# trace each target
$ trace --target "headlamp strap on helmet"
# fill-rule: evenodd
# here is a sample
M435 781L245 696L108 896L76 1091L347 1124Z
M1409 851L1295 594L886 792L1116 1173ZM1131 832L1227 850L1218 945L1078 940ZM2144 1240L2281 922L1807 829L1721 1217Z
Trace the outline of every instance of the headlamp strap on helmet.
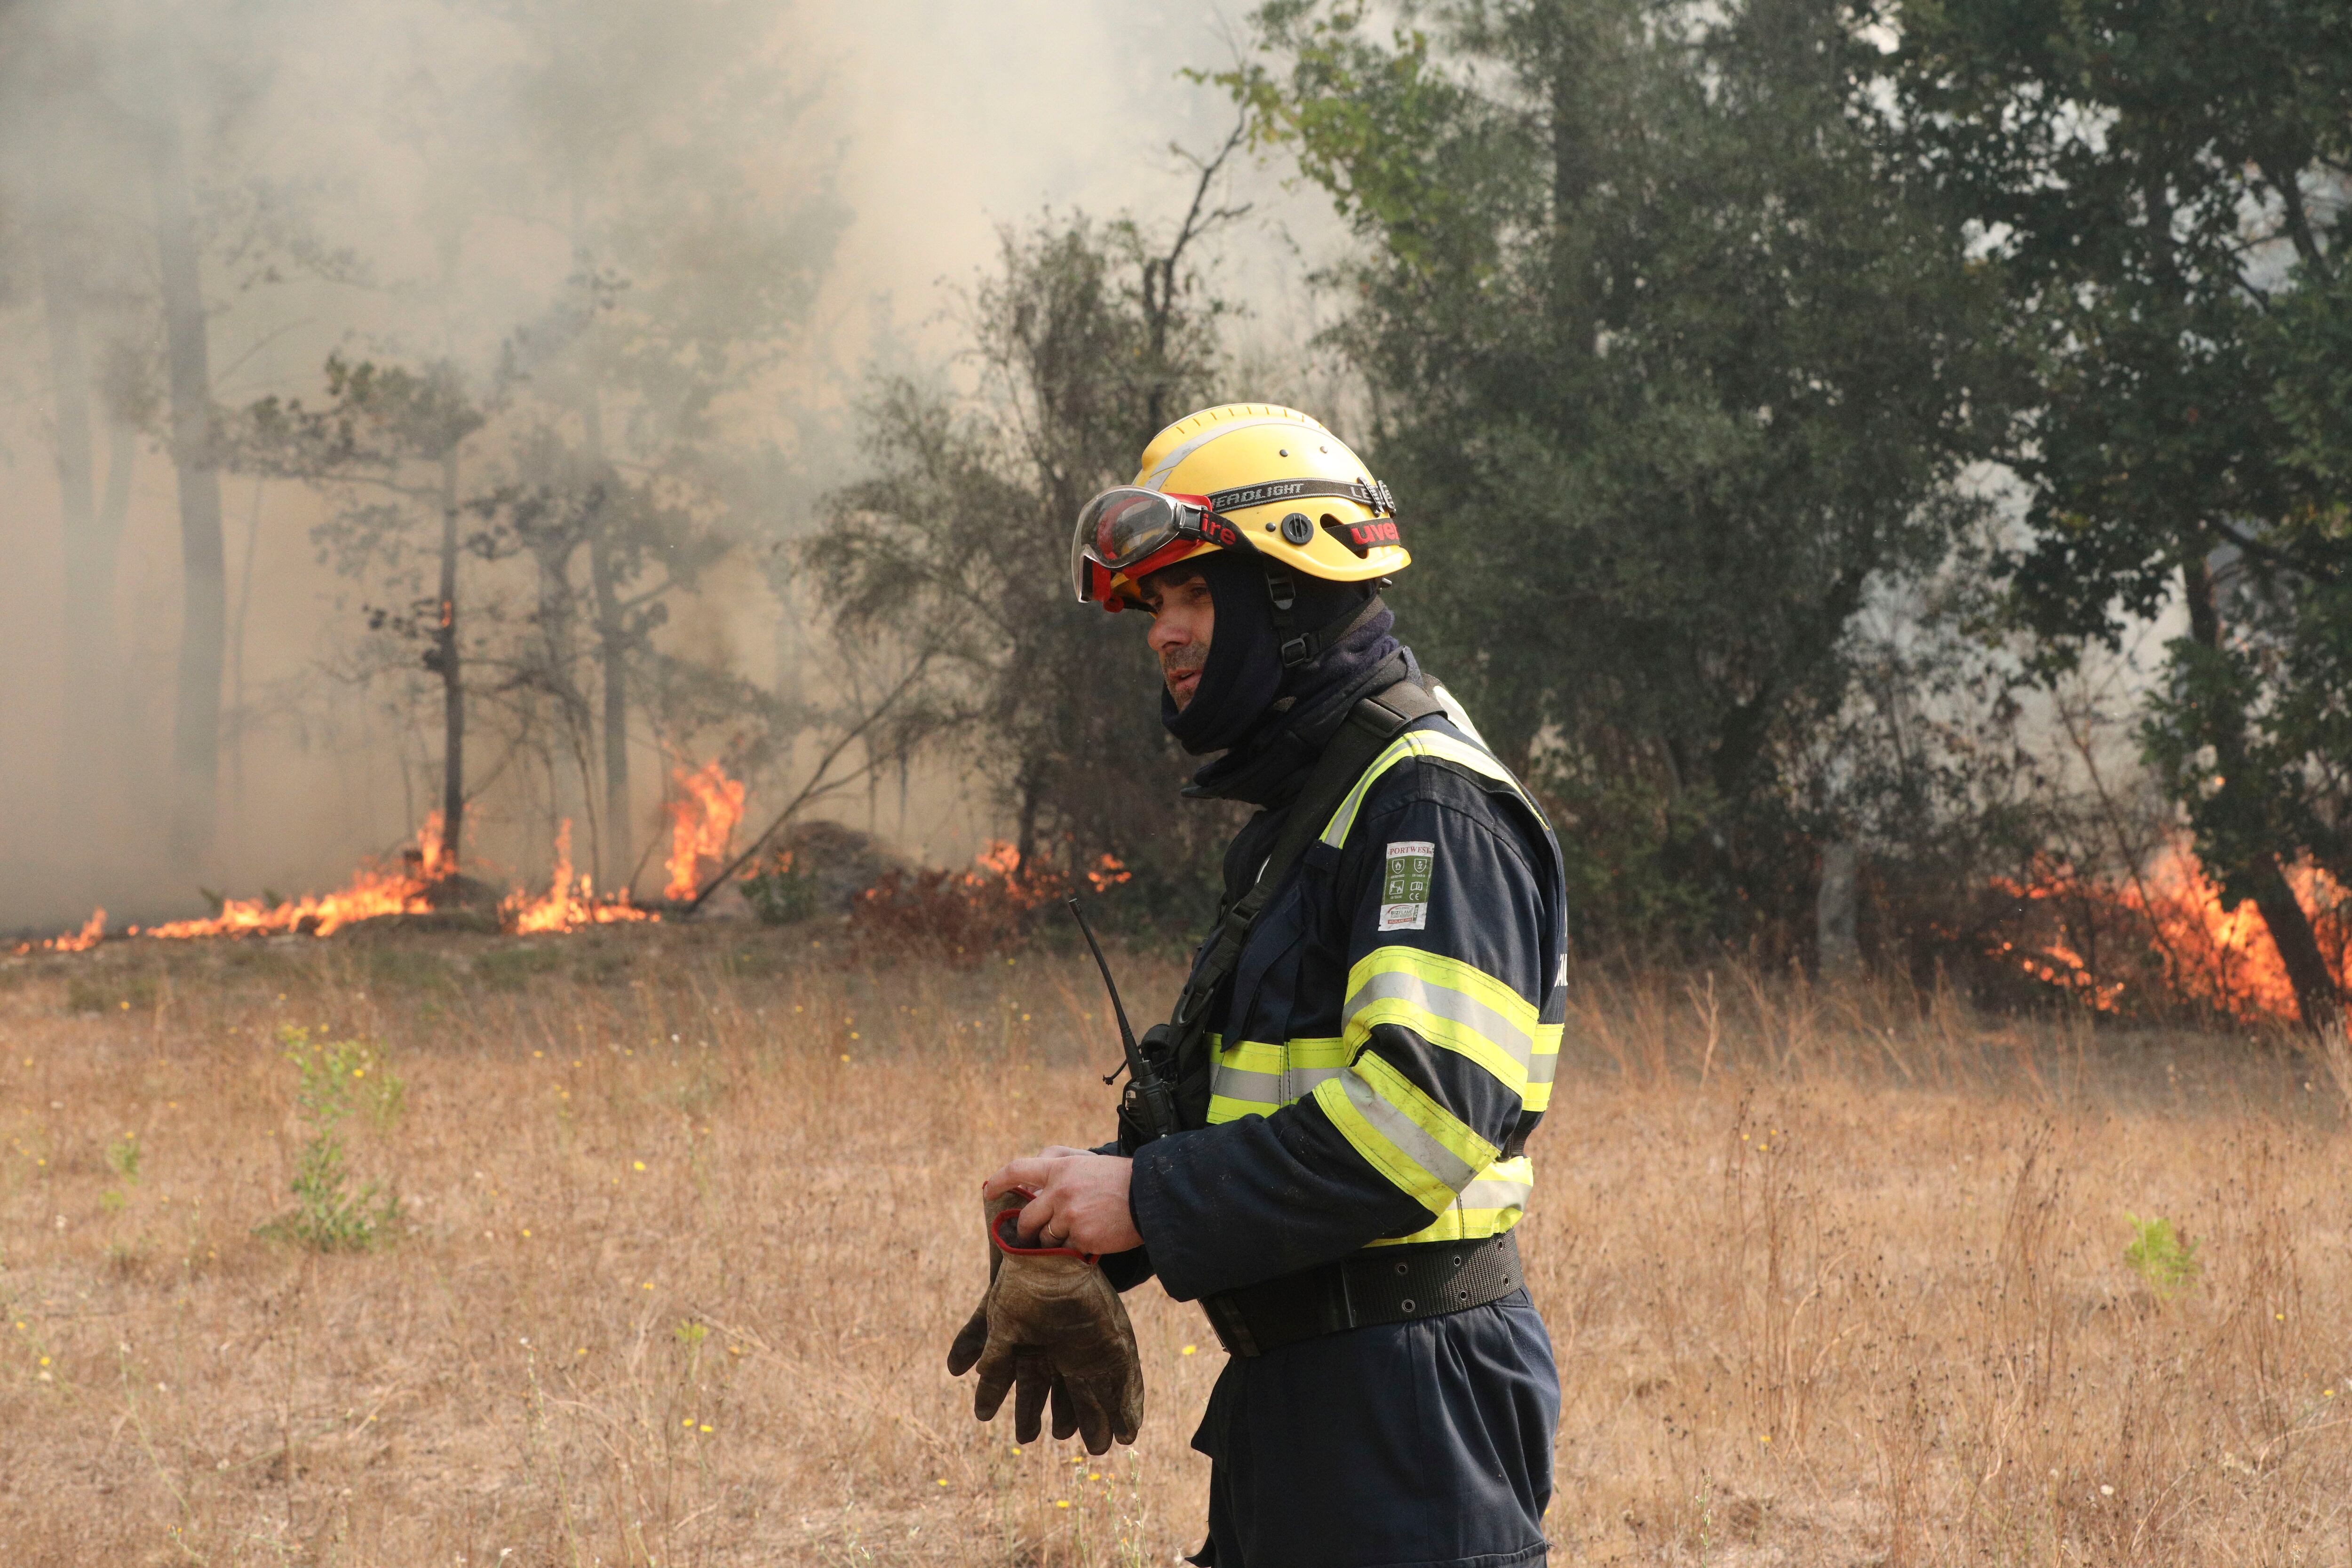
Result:
M1378 481L1356 482L1306 479L1283 479L1242 486L1209 493L1204 497L1211 510L1222 514L1277 502L1318 498L1347 500L1384 516L1395 516L1392 496L1384 483Z

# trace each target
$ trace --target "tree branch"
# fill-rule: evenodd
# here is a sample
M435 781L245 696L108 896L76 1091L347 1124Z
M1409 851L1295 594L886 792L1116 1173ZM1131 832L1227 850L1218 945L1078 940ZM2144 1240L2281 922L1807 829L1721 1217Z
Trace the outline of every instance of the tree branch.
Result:
M2311 225L2304 196L2299 185L2299 171L2291 172L2288 178L2281 180L2266 163L2259 164L2264 176L2279 193L2284 205L2288 233L2299 258L2307 268L2324 280L2332 276L2327 258L2319 245Z
M841 753L876 723L898 700L914 687L926 671L931 654L926 649L898 685L861 720L843 734L824 754L802 788L751 845L714 876L682 910L681 918L692 915L714 892L762 849L768 841L803 805L823 792L819 787Z
M2295 572L2322 583L2333 584L2340 580L2336 568L2323 563L2311 561L2246 533L2228 522L2216 519L2206 519L2204 526L2248 555Z

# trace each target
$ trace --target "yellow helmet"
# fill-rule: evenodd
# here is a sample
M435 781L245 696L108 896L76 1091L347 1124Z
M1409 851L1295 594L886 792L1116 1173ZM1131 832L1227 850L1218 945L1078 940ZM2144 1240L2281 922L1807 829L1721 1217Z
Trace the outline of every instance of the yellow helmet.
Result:
M1409 565L1389 494L1348 447L1317 420L1294 409L1264 404L1233 404L1197 412L1167 426L1146 447L1134 484L1103 492L1079 514L1072 552L1073 587L1080 601L1098 600L1114 611L1133 600L1142 577L1195 555L1220 549L1246 551L1308 576L1349 583L1387 577Z

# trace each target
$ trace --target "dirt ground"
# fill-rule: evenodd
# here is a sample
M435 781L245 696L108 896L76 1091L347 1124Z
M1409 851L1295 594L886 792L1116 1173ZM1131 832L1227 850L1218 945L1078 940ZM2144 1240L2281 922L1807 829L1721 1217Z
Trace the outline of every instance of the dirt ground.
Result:
M1091 971L1069 955L1001 956L973 967L867 962L823 931L739 926L526 940L397 936L177 944L126 942L0 965L0 1563L1168 1564L1198 1544L1206 1466L1186 1445L1222 1356L1196 1311L1148 1285L1130 1296L1150 1388L1141 1441L1103 1458L976 1423L941 1357L984 1278L975 1184L1006 1154L1107 1132L1114 1044ZM1550 1530L1556 1562L1760 1563L2352 1563L2352 1145L2332 1081L2272 1043L2019 1025L1903 992L1840 994L1727 973L1580 980L1561 1090L1534 1146L1539 1186L1523 1237L1566 1388ZM344 1060L397 1094L348 1085L339 1135L352 1183L385 1183L401 1205L370 1249L320 1252L282 1234L308 1138L287 1029L365 1047ZM2170 1220L2193 1263L2127 1262L2131 1216ZM1128 959L1131 1004L1173 988L1167 960Z

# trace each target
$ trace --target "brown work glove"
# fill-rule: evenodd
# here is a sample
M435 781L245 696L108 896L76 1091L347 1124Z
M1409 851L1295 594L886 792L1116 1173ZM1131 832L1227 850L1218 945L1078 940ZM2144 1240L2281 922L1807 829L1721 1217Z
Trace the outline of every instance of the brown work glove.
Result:
M1057 1439L1078 1433L1090 1454L1105 1453L1112 1442L1133 1443L1143 1410L1143 1384L1133 1331L1118 1294L1092 1257L1066 1247L1024 1246L1013 1217L1028 1200L1023 1194L1008 1193L984 1205L991 1240L991 1282L982 1301L950 1345L947 1366L953 1376L978 1366L974 1412L980 1421L992 1421L1008 1391L1015 1390L1014 1437L1024 1444L1039 1436L1042 1414L1050 1397Z

